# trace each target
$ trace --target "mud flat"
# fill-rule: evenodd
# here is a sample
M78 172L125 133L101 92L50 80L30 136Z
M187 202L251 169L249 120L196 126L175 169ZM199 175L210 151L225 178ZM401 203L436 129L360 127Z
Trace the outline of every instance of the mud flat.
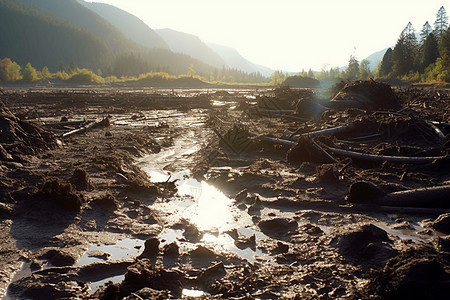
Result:
M319 91L283 88L272 90L175 90L97 87L70 89L2 89L0 108L0 239L0 295L6 299L165 299L169 298L200 299L258 299L294 298L298 299L361 298L381 299L426 298L443 299L450 291L450 218L448 200L449 172L450 94L449 90L392 88L372 82L355 82L326 101ZM310 107L320 107L320 114L311 114Z

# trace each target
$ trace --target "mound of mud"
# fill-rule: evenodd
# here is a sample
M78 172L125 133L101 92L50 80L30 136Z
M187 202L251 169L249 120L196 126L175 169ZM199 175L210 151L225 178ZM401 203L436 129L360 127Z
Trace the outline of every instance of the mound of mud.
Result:
M372 277L362 298L369 299L446 299L450 292L450 274L444 269L445 264L437 254L430 252L433 250L423 249L411 249L391 259L382 270L373 272Z
M346 233L339 238L336 245L339 250L339 253L352 263L361 265L364 270L369 270L370 268L383 266L388 260L390 258L397 254L397 251L392 248L392 242L384 230L372 224L362 226L362 227L356 230Z
M347 83L330 102L330 107L335 109L354 108L358 108L366 110L391 109L400 109L400 103L398 98L393 91L390 85L372 80L368 80L366 81L355 81Z
M258 108L262 109L273 110L292 110L296 102L299 98L309 97L313 97L313 93L312 90L306 89L292 89L288 86L282 86L274 90L275 97L263 96L257 98L257 102Z
M82 195L76 193L72 185L72 184L64 182L64 181L58 178L48 178L44 183L39 191L34 195L39 198L41 197L52 201L52 202L65 209L69 211L74 211L79 212L84 202Z
M1 145L0 154L0 159L4 160L10 158L9 154L15 155L20 154L36 155L40 151L51 149L57 147L57 139L52 133L46 130L41 127L19 119L6 107L4 103L0 99L0 141Z
M142 259L129 267L123 282L115 285L110 285L103 291L99 292L99 299L120 299L143 289L148 288L162 292L168 298L176 297L177 298L181 297L182 291L182 286L181 281L183 277L182 275L175 271L163 269L155 267L146 259Z

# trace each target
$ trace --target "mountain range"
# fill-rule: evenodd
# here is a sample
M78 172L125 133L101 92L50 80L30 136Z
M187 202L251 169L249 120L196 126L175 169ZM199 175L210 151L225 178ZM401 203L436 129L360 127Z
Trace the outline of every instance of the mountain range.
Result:
M22 65L30 62L37 68L48 67L53 71L71 63L94 70L100 69L114 75L130 75L134 72L163 71L173 74L184 74L193 66L198 74L208 75L219 69L234 69L247 73L253 73L268 77L273 73L272 69L251 62L245 58L235 49L221 45L202 42L197 36L169 29L154 30L137 17L112 5L101 3L94 3L78 0L0 0L0 58L9 57ZM371 67L375 67L385 51L379 53L370 57Z

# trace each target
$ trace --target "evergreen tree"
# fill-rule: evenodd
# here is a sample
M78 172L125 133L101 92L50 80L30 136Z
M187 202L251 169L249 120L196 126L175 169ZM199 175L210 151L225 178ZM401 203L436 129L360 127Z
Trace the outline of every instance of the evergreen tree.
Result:
M413 70L414 70L418 47L414 29L410 21L402 31L395 47L392 54L393 60L393 71L396 76L402 76Z
M444 32L440 45L440 54L441 52L440 59L439 57L441 63L442 71L440 75L440 79L447 82L450 82L450 28Z
M436 20L434 24L435 27L434 30L435 35L438 41L442 41L441 40L444 34L448 28L448 17L446 13L445 8L442 6L438 11L436 15Z
M359 71L359 78L363 80L367 80L369 78L373 76L371 71L370 70L370 63L368 60L364 59L360 62Z
M423 43L422 51L421 64L421 71L425 70L425 68L431 64L433 64L439 56L439 52L437 39L436 38L433 33L430 33Z
M379 70L379 76L381 77L385 77L389 75L393 70L393 52L392 48L388 48L383 57L381 63Z
M349 61L348 67L344 75L346 80L354 80L358 78L359 72L359 63L355 56L353 55L351 55Z
M431 26L428 21L423 25L421 32L420 33L421 40L421 44L423 44L428 36L433 31Z

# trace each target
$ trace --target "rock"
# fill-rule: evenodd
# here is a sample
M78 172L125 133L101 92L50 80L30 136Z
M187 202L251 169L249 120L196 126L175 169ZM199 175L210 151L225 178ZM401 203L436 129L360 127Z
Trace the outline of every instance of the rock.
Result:
M60 249L51 249L39 257L41 259L46 259L52 265L58 267L66 266L70 266L74 264L76 260L74 256L72 254Z
M374 184L369 182L356 182L351 184L346 200L353 203L370 203L377 198L385 195L384 191L382 190Z
M141 255L140 254L140 258L150 258L156 256L159 252L159 248L160 242L157 237L153 237L146 240L144 244L144 249Z
M197 258L202 258L211 259L216 257L217 255L216 253L209 249L204 246L200 245L195 249L190 252L190 254L191 256Z
M88 173L83 169L78 169L75 169L71 178L70 181L78 190L89 190L90 185L89 181L89 177Z
M274 237L282 235L288 235L290 234L298 228L298 224L295 220L291 220L283 218L272 218L274 219L263 220L258 223L258 225L262 232L269 236Z
M164 255L173 256L178 256L179 254L179 247L177 243L175 242L168 244L164 246L163 251Z
M272 250L272 253L275 254L284 254L288 252L290 247L289 246L288 244L278 241L277 243L277 247Z
M196 242L199 240L200 236L200 232L197 227L193 224L188 223L184 228L184 232L183 234L187 240L192 242Z

